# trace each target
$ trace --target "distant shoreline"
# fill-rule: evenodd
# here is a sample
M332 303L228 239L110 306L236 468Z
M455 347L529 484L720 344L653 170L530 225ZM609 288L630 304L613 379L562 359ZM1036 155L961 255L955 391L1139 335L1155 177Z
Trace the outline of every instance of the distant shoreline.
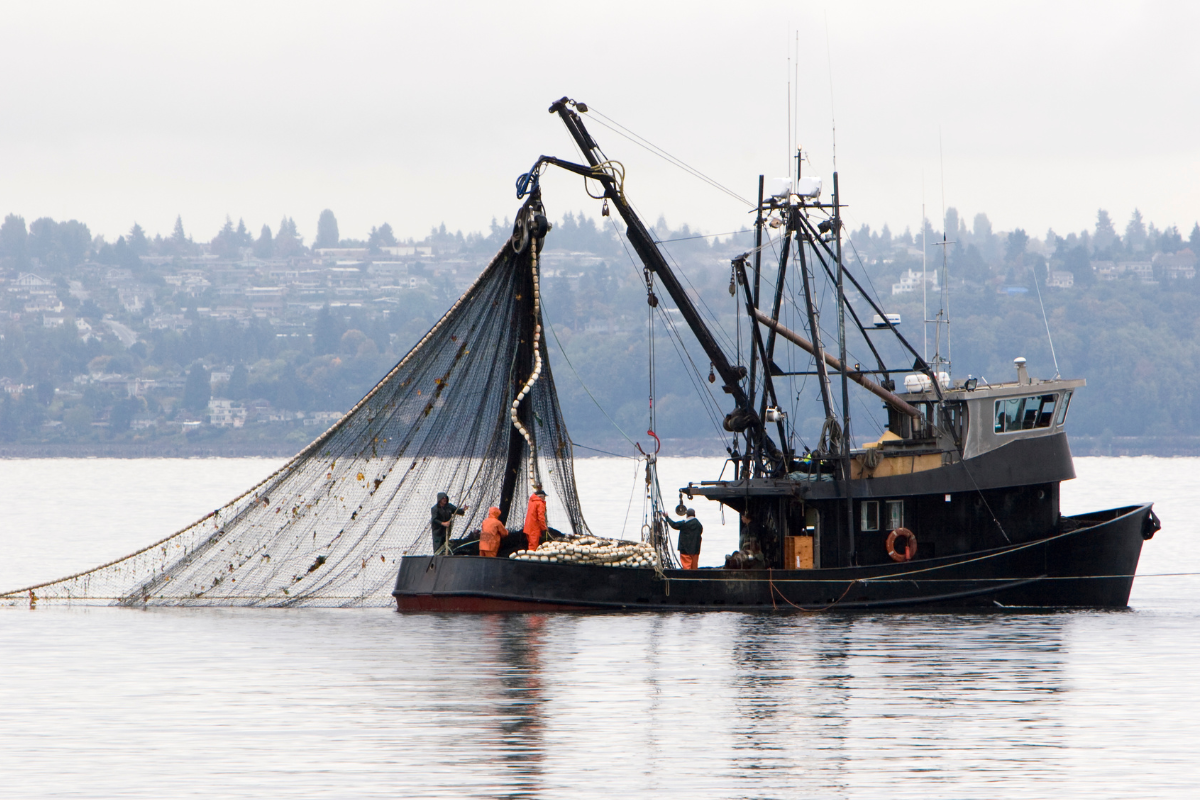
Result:
M210 443L127 443L114 442L79 444L0 444L0 459L161 458L266 458L287 459L297 454L304 447L293 444L264 442L217 445ZM1075 457L1118 457L1125 456L1200 457L1200 437L1145 437L1082 436L1070 438L1072 452ZM709 439L665 439L660 454L665 457L726 457L725 442ZM622 441L577 443L575 458L636 457L636 452L629 443ZM642 442L644 448L650 443Z

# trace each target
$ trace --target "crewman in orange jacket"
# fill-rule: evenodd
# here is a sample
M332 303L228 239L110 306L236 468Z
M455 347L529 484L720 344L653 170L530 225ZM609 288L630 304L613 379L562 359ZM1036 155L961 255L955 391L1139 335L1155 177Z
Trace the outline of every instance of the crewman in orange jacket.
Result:
M523 531L526 535L529 550L536 550L541 541L543 535L548 529L546 514L545 492L538 485L529 499Z
M490 507L488 517L483 521L479 546L480 557L496 557L502 541L507 532L500 518L501 510L497 507Z

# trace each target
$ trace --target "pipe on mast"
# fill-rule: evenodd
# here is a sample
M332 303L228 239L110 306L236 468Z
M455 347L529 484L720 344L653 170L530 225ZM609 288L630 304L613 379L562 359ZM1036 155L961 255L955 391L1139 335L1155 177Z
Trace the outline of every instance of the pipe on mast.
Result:
M894 409L915 419L921 419L920 412L897 395L867 377L863 373L846 370L841 361L828 353L822 353L825 362L829 367L842 373L848 378L874 394ZM760 322L776 333L812 355L817 355L817 348L807 339L772 319L759 310L755 316Z

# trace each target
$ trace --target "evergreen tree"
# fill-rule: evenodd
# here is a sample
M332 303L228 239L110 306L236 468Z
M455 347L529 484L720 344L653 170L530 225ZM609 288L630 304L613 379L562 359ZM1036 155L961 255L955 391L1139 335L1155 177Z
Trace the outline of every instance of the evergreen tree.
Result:
M372 254L376 254L380 253L382 247L394 247L398 244L390 224L385 223L378 228L372 228L368 239L368 249Z
M1100 208L1097 213L1097 221L1092 241L1096 251L1106 251L1119 242L1115 228L1107 211Z
M195 251L195 246L190 237L186 235L180 214L177 217L171 237L165 242L167 252L172 255L182 256L186 255L190 255Z
M144 231L139 224L135 222L129 232L127 239L127 243L135 255L140 256L147 255L149 251L149 243Z
M183 394L182 403L185 408L195 413L200 413L206 409L211 397L210 374L201 364L196 363L187 374Z
M1023 229L1018 228L1009 234L1006 240L1005 255L1005 262L1014 265L1019 265L1023 263L1023 259L1029 241L1029 237Z
M330 307L327 303L322 308L317 317L314 328L313 339L313 348L315 353L319 355L334 353L338 351L341 338L345 330L344 321L331 313Z
M188 241L183 225L181 215L177 215L171 238L172 243L179 247L185 246Z
M1146 247L1147 243L1147 231L1140 210L1135 208L1130 220L1126 227L1124 240L1127 250L1131 253L1143 251Z
M973 218L973 241L978 247L985 260L991 261L996 259L998 255L997 237L994 233L992 225L986 214L980 212Z
M1164 253L1173 253L1183 249L1183 240L1177 227L1173 225L1163 231L1158 241L1158 250Z
M300 255L304 249L301 238L298 234L294 220L285 216L281 221L279 231L275 238L274 249L276 257L287 258Z
M962 243L965 247L966 234L965 223L961 220L955 207L950 207L945 211L944 229L947 240Z
M1034 278L1040 285L1045 285L1049 275L1048 264L1043 256L1038 255L1034 257L1033 269L1034 273Z
M75 220L59 223L47 217L36 220L30 224L27 242L29 256L38 258L43 267L51 271L64 271L82 262L86 257L93 244L92 236L87 226Z
M12 260L12 264L15 268L22 269L28 267L28 236L24 219L14 214L8 214L5 218L3 223L0 227L0 258L7 258Z
M127 431L131 427L131 423L136 413L141 410L141 404L138 398L131 397L113 404L109 419L111 432L116 433Z
M314 248L337 248L340 240L337 221L332 210L326 209L321 212L319 219L317 236L314 242Z
M979 283L986 281L988 274L988 267L976 245L971 243L964 248L960 242L953 246L951 253L951 271L952 277Z
M254 244L254 255L259 258L266 259L271 258L274 254L274 244L270 228L264 224L261 231L260 236Z
M246 227L243 219L239 218L239 222L235 234L235 238L239 249L253 246L253 239Z
M1196 255L1200 256L1200 222L1196 222L1189 236L1188 243L1188 248Z
M30 257L36 258L44 265L48 265L52 258L57 242L57 231L58 225L52 218L45 217L34 220L29 226L28 247Z
M140 272L142 265L140 260L137 255L128 244L124 236L118 238L117 242L112 248L113 262L127 269L136 274Z
M1073 274L1075 285L1082 287L1088 286L1096 281L1095 274L1092 269L1085 244L1081 244L1070 248L1064 247L1061 256L1064 268Z
M210 243L210 249L212 253L221 257L232 260L237 258L239 254L237 236L230 217L227 214L225 222L222 228Z
M243 364L239 363L235 367L231 375L226 391L229 398L235 400L245 400L249 392L248 385L249 374L247 369Z

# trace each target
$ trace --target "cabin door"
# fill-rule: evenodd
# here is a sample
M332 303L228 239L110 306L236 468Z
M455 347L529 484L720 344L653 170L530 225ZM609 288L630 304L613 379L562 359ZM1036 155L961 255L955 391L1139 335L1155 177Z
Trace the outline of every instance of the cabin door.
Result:
M819 567L819 515L816 509L797 499L785 501L784 528L784 569L810 569Z

